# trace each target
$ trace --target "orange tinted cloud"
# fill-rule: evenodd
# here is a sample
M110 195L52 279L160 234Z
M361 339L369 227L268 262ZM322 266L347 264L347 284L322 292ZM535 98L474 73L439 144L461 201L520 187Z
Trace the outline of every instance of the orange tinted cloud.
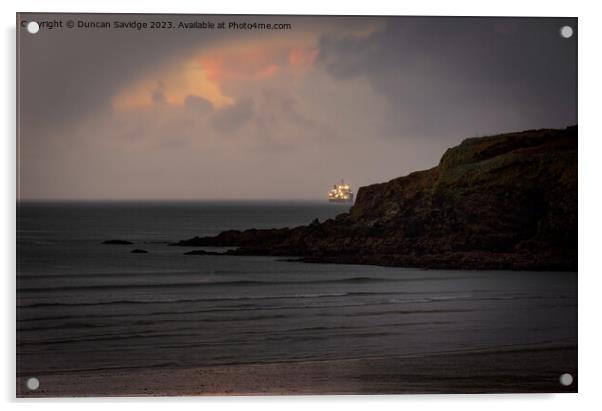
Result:
M288 61L291 66L297 70L302 69L307 69L313 66L318 55L318 49L313 47L294 47L290 52L288 56Z
M204 67L210 80L220 83L224 81L269 76L279 74L291 69L296 70L300 68L307 69L311 67L315 61L317 54L317 49L310 45L297 42L275 42L271 43L259 42L255 44L215 50L199 57L199 64Z
M184 105L187 97L191 95L202 97L217 107L232 105L233 99L223 94L218 84L208 79L205 71L197 65L188 63L174 69L166 70L140 80L131 86L121 90L113 100L113 107L118 110L125 110L149 108L159 103L156 97L160 92L162 103L173 105Z
M209 101L217 108L234 104L234 97L225 93L227 83L234 81L239 82L264 80L278 75L291 74L298 74L312 67L319 51L307 40L299 39L290 39L285 41L247 41L243 43L234 43L198 53L183 62L175 63L171 66L143 79L120 91L113 101L114 108L118 110L140 109L152 107L157 104L184 105L187 96L193 95L201 97ZM159 91L157 84L161 85ZM161 98L156 98L159 93Z

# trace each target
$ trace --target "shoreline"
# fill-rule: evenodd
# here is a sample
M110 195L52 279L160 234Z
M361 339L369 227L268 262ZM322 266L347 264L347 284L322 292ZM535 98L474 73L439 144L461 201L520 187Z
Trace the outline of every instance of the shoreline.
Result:
M554 260L549 257L521 255L510 253L463 253L459 252L455 253L422 255L333 255L293 255L276 253L271 254L263 250L258 252L251 250L234 246L203 246L199 249L192 246L184 246L174 243L168 243L168 245L192 249L181 254L184 255L207 256L246 257L273 257L283 262L295 262L311 264L321 264L366 265L380 267L403 268L416 268L430 270L478 270L501 271L566 272L578 273L578 268L572 263L567 263L566 261ZM230 248L229 250L218 252L205 249Z
M404 394L467 393L542 393L577 392L577 346L534 349L526 348L513 350L431 354L420 356L388 357L334 360L283 362L253 364L209 366L186 368L129 369L67 372L36 375L40 382L40 388L33 392L25 387L26 376L17 377L16 393L18 398L57 397L146 396L251 395ZM576 380L567 388L559 383L559 375L570 372Z

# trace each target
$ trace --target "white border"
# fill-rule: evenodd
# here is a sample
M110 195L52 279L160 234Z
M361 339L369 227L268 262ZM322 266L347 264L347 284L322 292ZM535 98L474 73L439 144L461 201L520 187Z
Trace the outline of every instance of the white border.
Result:
M9 409L24 406L47 410L79 409L82 405L103 411L109 403L117 410L130 408L133 402L142 403L150 410L163 410L166 405L173 403L188 409L210 406L217 409L230 409L241 405L251 410L279 409L285 406L290 409L343 406L347 409L355 410L376 406L385 410L419 406L424 409L467 410L488 408L488 410L535 407L563 411L576 407L594 408L599 398L601 336L598 303L602 286L602 269L597 258L599 239L602 232L599 209L602 205L600 159L602 152L602 132L600 75L602 68L600 25L600 7L593 1L549 1L500 0L496 2L457 0L399 2L372 0L354 4L344 1L305 0L301 2L263 1L246 2L242 1L217 2L150 0L141 1L105 0L94 3L56 0L51 2L41 1L4 1L0 3L3 34L1 68L4 94L0 104L4 134L2 140L2 177L0 181L3 198L0 215L2 278L2 323L0 388L2 392L0 398ZM245 14L337 14L387 15L560 16L579 17L579 226L580 230L579 311L579 394L545 395L478 395L400 396L226 397L135 399L122 399L19 401L14 399L15 227L15 17L16 11L46 12L218 13Z

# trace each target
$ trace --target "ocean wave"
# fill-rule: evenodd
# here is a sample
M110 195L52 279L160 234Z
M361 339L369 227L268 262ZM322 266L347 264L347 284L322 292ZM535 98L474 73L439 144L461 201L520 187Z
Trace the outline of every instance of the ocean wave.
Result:
M433 292L425 291L390 291L374 292L355 291L351 292L325 293L310 293L279 295L236 296L221 296L206 298L181 298L158 300L139 300L133 299L106 301L82 302L41 302L26 304L19 304L17 308L40 308L63 307L96 306L111 305L161 305L212 302L229 301L279 300L282 299L312 299L335 298L351 297L356 296L360 297L396 295L419 295L430 294ZM390 299L389 303L408 302L418 302L425 301L425 299L416 299L410 300L398 299Z
M156 305L189 303L206 302L231 301L267 300L290 299L309 299L332 298L351 296L376 295L397 295L404 294L404 292L343 292L339 293L316 293L283 295L235 296L222 296L207 298L198 298L188 299L190 298L151 301L147 300L122 300L89 302L53 302L22 304L18 305L18 308L38 308L61 307L69 307L105 305Z
M18 292L57 291L66 291L75 290L79 291L90 290L125 290L134 289L177 288L225 286L237 286L294 285L331 284L359 284L393 282L429 281L440 280L460 279L464 277L437 277L415 278L391 278L369 277L352 277L348 278L302 281L282 281L260 280L209 281L203 282L161 283L151 284L147 283L131 284L108 284L86 285L63 286L53 287L42 286L38 287L23 287L17 289Z
M291 315L281 314L272 314L270 315L259 315L242 317L212 318L202 318L188 319L184 318L168 320L141 320L129 323L105 324L97 324L85 323L80 321L76 322L69 322L60 324L37 327L18 327L16 331L23 332L29 332L53 330L68 329L80 329L126 327L146 325L171 324L180 323L199 323L230 322L253 321L271 319L282 319L291 317Z
M436 314L459 313L472 312L477 310L463 309L428 309L422 310L419 309L415 310L391 310L370 312L352 313L344 315L347 317L362 317L375 316L395 314L407 315L412 314Z
M384 296L388 294L401 294L399 293L384 293L352 292L350 293L321 294L279 296L245 297L234 299L238 300L294 300L336 298L331 302L324 302L320 303L312 302L308 304L286 304L259 306L249 303L188 310L171 310L107 314L103 313L97 314L92 313L88 314L38 316L31 318L17 318L17 323L28 323L44 321L67 320L73 321L77 320L94 319L136 318L143 317L155 318L159 316L173 316L193 314L203 314L237 312L288 310L330 310L326 312L315 314L319 316L335 316L342 315L330 311L344 308L407 304L422 303L432 301L428 298L418 299L413 298L401 299L370 300L363 302L346 302L337 298L348 296ZM209 299L178 300L174 302L163 302L160 304L175 304L185 302L200 302L223 301L222 298ZM52 303L34 304L21 308L30 308L51 307ZM123 304L124 300L111 303L106 302L101 304L83 303L87 305ZM131 302L127 303L147 305L158 304L153 302ZM57 303L58 306L79 306L83 304ZM406 310L409 314L413 313L424 312L424 310ZM176 320L162 320L167 322ZM341 301L344 303L338 303L334 301ZM421 294L419 293L407 293L411 294Z
M202 272L179 269L163 269L160 271L151 271L147 270L141 271L112 272L78 273L57 273L35 274L18 274L18 281L40 280L49 279L66 279L89 278L96 278L100 279L107 278L114 278L157 277L165 278L166 275L172 275L185 276L189 275L194 276L201 276L205 275L211 277L215 275L211 272Z
M228 339L227 341L222 340L221 334L212 335L208 340L202 341L196 340L194 345L231 344L235 345L243 343L249 344L260 341L301 340L312 340L327 339L335 337L370 337L390 335L397 335L401 333L392 331L392 328L432 325L446 325L452 323L449 321L419 321L421 322L387 323L375 325L369 324L358 326L322 326L280 329L278 333L267 336L265 330L247 330L241 333L239 340ZM37 338L30 340L23 336L18 343L19 347L27 346L31 347L42 346L58 346L86 342L114 341L156 338L171 338L208 336L196 327L182 327L173 329L169 332L161 331L134 332L124 335L122 331L89 334L68 338ZM291 317L283 314L276 314L238 318L191 320L178 320L173 323L237 321L253 321L270 319L285 319ZM47 328L24 330L18 331L41 331L57 329L61 327L47 327ZM328 331L328 333L309 334L307 333ZM100 326L94 328L106 328L109 326ZM343 331L343 333L331 333L334 331ZM358 331L351 333L344 333L352 330Z
M137 313L133 312L120 314L93 314L47 316L28 318L17 318L18 323L42 321L63 320L96 319L103 319L137 317L153 317L161 315L201 314L206 313L231 312L267 311L278 310L307 310L332 309L386 305L393 304L387 300L375 302L339 304L332 303L304 305L285 305L255 306L246 304L205 309L195 310L161 311L152 311L141 313ZM401 303L413 302L416 300L400 300ZM367 294L365 293L349 293L352 294ZM62 304L68 306L71 304Z

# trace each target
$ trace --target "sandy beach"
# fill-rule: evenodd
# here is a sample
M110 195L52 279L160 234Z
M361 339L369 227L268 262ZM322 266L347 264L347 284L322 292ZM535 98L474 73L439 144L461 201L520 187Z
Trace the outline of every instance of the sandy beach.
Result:
M382 394L477 393L538 393L577 392L577 348L549 348L543 349L453 354L441 354L418 357L407 357L238 365L176 369L111 370L42 375L35 376L40 380L39 390L31 391L26 388L26 376L17 377L17 397L173 396L220 395L296 395L319 394ZM575 377L573 385L566 387L559 384L559 375L569 372Z

